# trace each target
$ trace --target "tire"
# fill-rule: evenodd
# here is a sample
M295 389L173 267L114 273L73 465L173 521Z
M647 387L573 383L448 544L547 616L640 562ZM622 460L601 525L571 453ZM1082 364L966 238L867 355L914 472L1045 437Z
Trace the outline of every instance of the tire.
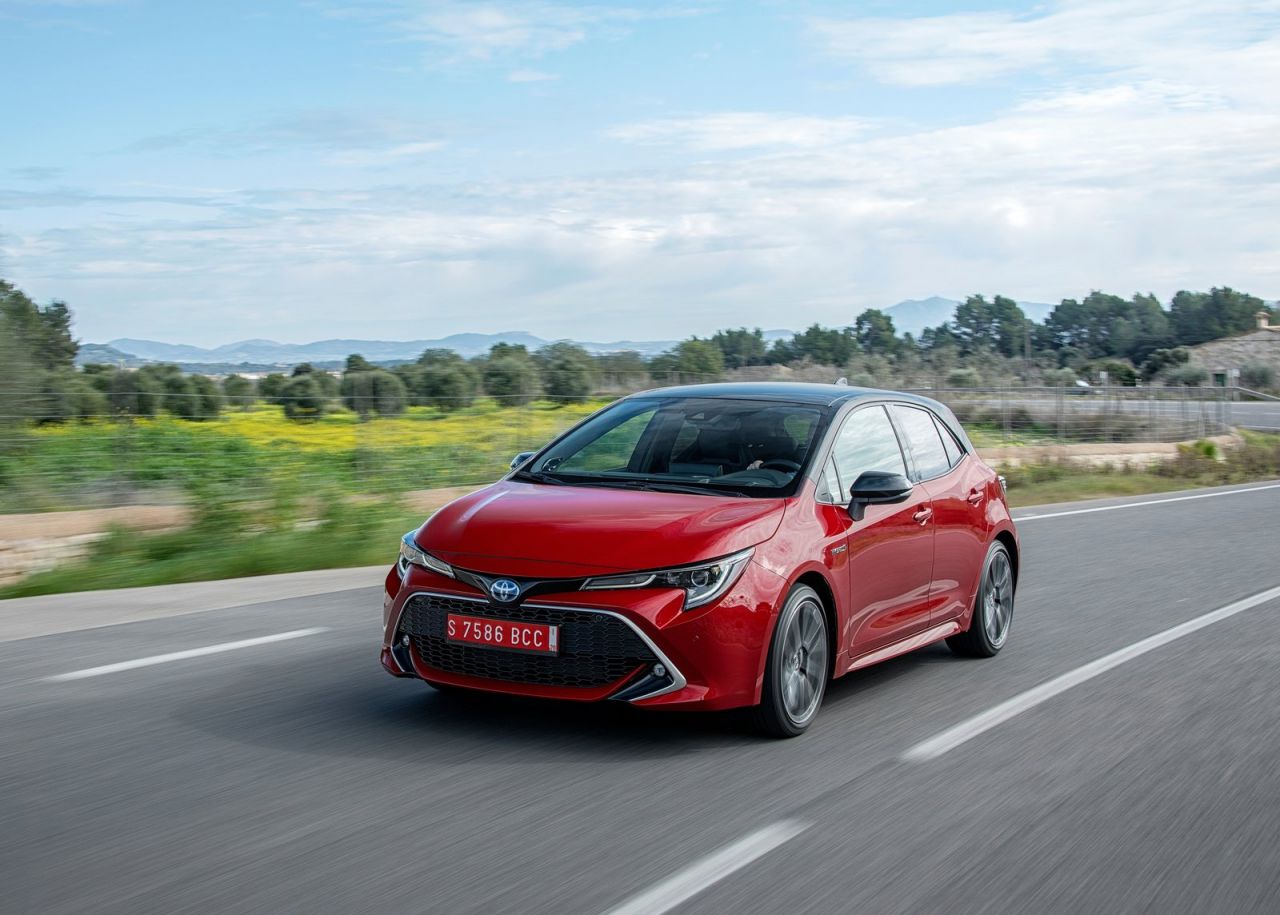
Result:
M808 729L820 709L829 677L831 649L826 618L821 599L813 589L803 585L798 585L790 591L778 617L768 653L761 702L754 710L755 725L767 735L778 738L797 737Z
M1007 548L999 541L995 541L989 548L983 569L968 630L947 639L947 644L955 654L965 657L989 658L995 656L1006 644L1013 620L1015 586L1012 561Z

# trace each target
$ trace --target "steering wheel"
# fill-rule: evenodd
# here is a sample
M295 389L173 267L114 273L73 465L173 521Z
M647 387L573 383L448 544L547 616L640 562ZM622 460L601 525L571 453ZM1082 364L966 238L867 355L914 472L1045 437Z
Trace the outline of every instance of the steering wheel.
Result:
M761 469L779 469L784 471L797 472L801 471L801 465L797 462L787 459L776 458L765 461L761 464Z

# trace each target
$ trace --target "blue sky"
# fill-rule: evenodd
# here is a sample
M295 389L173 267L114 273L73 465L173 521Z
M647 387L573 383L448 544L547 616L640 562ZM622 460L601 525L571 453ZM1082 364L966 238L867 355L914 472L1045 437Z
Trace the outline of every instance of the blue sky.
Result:
M0 81L7 131L0 149L0 272L39 299L66 298L86 341L131 336L210 346L257 336L296 342L335 336L396 339L507 329L592 340L671 338L738 324L778 327L848 323L864 308L934 294L1000 293L1046 302L1100 288L1124 294L1228 284L1274 299L1280 288L1280 0L1050 0L1040 3L847 3L770 0L569 3L538 0L285 0L180 4L142 0L0 0Z

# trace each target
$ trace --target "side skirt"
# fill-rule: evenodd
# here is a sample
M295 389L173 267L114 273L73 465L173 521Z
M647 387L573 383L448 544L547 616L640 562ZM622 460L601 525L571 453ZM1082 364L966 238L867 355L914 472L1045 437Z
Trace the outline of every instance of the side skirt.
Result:
M912 651L956 634L963 630L959 620L950 620L892 644L854 658L846 665L841 674L848 673Z

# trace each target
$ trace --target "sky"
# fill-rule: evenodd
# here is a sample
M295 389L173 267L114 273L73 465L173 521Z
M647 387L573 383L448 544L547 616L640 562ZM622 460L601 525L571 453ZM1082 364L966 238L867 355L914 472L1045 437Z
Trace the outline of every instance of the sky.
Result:
M575 3L538 0L270 0L173 3L147 0L0 0L0 274L40 301L67 300L84 341L134 337L209 346L255 337L296 343L331 337L422 340L459 332L523 331L586 340L673 339L739 325L779 328L850 324L860 311L910 298L982 292L1047 303L1101 289L1125 295L1229 285L1270 299L1280 296L1280 0L1046 0L1039 2L692 0Z

